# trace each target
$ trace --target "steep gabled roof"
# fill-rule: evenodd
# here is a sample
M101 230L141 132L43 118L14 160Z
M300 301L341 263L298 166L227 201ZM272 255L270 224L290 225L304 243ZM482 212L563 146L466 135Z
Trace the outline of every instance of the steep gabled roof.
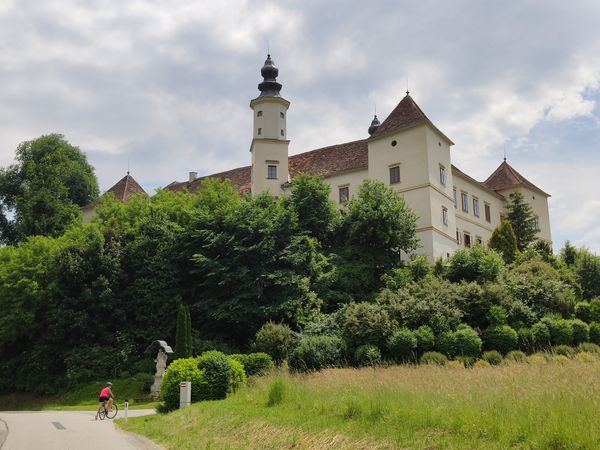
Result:
M422 124L427 124L433 128L453 146L453 142L438 129L428 118L408 93L376 130L371 137L371 139L386 135L403 129L413 127Z
M551 196L539 188L529 181L504 160L496 170L484 182L489 188L498 191L518 187L525 187L538 192L543 195L549 197Z
M457 175L461 177L475 185L485 191L501 199L505 199L503 195L489 188L485 183L478 181L472 177L468 175L459 169L455 165L451 165L452 172L453 176Z
M339 173L353 170L366 169L368 165L368 151L367 140L360 140L326 147L290 156L288 160L288 168L291 179L302 172L326 177ZM198 178L191 182L173 182L164 188L176 192L187 190L195 193L199 188L203 180L210 178L216 178L224 180L229 180L238 191L244 192L250 189L251 181L251 167L247 166Z

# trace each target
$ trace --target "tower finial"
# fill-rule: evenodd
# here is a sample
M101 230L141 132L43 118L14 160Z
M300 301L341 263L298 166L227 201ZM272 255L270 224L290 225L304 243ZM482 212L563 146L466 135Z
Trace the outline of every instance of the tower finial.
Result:
M507 160L506 144L504 144L504 162L508 161Z
M269 53L261 70L261 74L263 77L263 81L258 85L258 89L262 92L258 97L280 97L280 92L282 85L276 81L278 74L278 69L275 65L272 59Z
M377 129L380 125L380 123L378 119L376 113L368 129L368 131L369 135L373 135L373 134Z
M407 76L406 79L406 95L409 95L410 94L409 87L409 80Z

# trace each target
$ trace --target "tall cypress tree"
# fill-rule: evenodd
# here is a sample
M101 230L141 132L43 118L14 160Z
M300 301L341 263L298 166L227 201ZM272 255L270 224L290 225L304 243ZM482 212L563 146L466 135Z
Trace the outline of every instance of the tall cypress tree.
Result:
M175 352L178 358L185 358L189 357L189 353L187 335L187 321L186 306L182 304L179 307L177 320L176 335L176 347Z
M508 210L507 219L512 225L517 241L517 248L521 251L525 249L529 244L535 240L535 236L538 231L535 217L529 204L525 202L523 195L519 192L514 192L509 195L510 201L507 207Z
M185 306L186 320L186 340L187 352L187 356L193 356L192 336L191 317L189 308L186 304Z

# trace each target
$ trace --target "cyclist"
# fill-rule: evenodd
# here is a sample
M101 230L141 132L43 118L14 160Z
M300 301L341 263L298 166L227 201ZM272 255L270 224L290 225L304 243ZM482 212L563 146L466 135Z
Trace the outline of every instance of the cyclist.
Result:
M101 391L99 395L99 401L101 404L101 406L110 411L112 411L113 400L114 396L112 390L112 383L109 381ZM96 415L96 420L98 417L98 412Z

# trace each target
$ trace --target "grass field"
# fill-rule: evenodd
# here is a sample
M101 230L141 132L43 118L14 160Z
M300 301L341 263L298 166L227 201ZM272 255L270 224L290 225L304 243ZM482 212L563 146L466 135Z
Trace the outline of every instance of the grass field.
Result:
M197 403L186 409L166 415L138 418L120 424L123 428L142 434L171 449L381 449L404 448L427 449L595 449L600 448L600 362L587 363L570 361L561 363L518 364L472 369L424 366L369 369L334 369L306 376L291 376L281 372L260 378L223 401Z
M102 381L87 384L74 388L67 388L62 394L51 396L40 396L18 393L0 396L0 410L73 410L90 411L98 409L98 395L103 385ZM159 403L149 401L148 396L147 377L139 376L113 380L113 389L117 401L121 406L125 399L129 400L131 409L150 408L155 408Z

